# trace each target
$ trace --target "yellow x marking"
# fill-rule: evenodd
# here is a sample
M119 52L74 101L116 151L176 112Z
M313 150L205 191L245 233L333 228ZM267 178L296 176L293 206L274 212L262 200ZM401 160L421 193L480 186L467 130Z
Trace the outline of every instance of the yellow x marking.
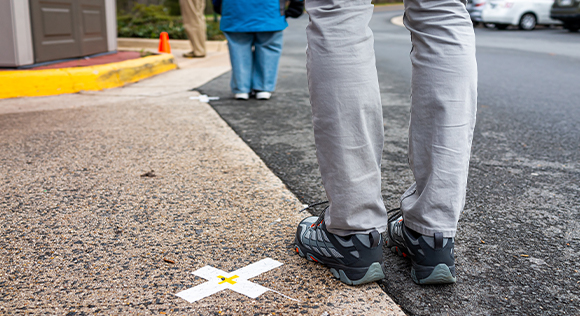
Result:
M222 284L226 282L232 284L232 285L238 282L232 280L239 277L240 276L236 275L232 276L228 278L226 278L220 275L220 276L217 277L222 280L222 281L217 284Z

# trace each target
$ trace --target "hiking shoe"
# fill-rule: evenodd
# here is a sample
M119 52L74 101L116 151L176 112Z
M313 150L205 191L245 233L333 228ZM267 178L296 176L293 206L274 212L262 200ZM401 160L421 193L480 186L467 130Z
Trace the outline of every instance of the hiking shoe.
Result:
M295 241L297 253L308 260L320 263L330 268L330 271L334 277L349 285L357 285L380 280L384 278L382 267L382 236L375 230L367 234L356 234L345 237L335 235L327 231L324 221L324 214L328 207L326 207L318 217L312 216L301 221L297 229ZM306 209L323 203L318 203L305 208Z
M422 235L406 227L403 222L402 214L399 208L389 211L389 218L387 239L387 247L399 255L410 259L412 263L411 277L416 284L442 284L455 283L456 279L454 255L454 238L443 238L443 233L435 233L433 237Z

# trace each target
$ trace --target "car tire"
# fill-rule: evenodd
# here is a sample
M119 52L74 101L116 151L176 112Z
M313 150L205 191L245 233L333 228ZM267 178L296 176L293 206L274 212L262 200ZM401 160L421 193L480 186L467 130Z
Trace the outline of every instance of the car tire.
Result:
M504 30L508 28L507 27L510 25L506 24L495 24L495 27L500 30Z
M578 32L580 28L580 25L564 25L564 28L570 31L571 32Z
M523 14L518 25L520 30L524 30L529 31L534 30L537 24L537 19L534 13L526 13L524 14Z

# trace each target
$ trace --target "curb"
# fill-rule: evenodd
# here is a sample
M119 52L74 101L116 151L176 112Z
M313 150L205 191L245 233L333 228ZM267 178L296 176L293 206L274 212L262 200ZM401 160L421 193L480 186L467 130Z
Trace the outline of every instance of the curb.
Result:
M56 69L4 71L0 71L0 99L20 97L45 96L74 93L84 90L100 90L119 87L177 68L172 54L163 54L162 55L150 56L142 58L114 63L84 67L76 67Z

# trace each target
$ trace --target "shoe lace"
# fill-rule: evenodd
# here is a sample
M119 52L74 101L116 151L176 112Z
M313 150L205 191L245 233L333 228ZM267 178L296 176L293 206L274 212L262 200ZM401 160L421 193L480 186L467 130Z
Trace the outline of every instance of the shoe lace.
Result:
M317 227L323 222L325 213L329 206L327 206L319 213L318 217L319 216L316 222L311 225L311 227ZM306 207L299 212L301 212L311 208L316 210L316 208L314 207L329 203L329 201L321 201L323 202L319 202L311 204Z
M402 212L400 208L400 207L388 211L387 213L388 217L388 221L390 227L389 231L389 235L392 227L392 233L393 233L397 236L401 236L402 234L402 220L395 222L391 227L390 225L393 221L395 221L402 216Z
M388 221L389 223L397 219L402 216L402 212L400 207L398 208L392 209L387 212L388 217Z

